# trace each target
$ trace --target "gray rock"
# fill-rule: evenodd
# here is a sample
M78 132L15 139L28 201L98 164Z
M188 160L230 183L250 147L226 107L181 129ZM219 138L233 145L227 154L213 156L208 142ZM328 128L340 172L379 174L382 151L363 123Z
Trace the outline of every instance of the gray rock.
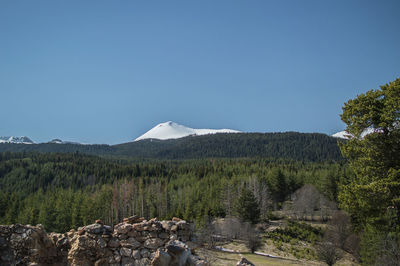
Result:
M108 225L105 225L103 226L106 232L108 233L112 233L113 232L113 228L112 227Z
M103 234L103 231L105 231L102 224L96 224L98 223L94 224L88 225L84 227L85 231L93 234Z
M165 252L160 249L159 248L156 252L154 257L152 261L151 260L151 265L154 266L167 266L169 265L171 260L171 256L166 252Z
M119 234L125 234L129 232L132 228L132 225L127 223L122 223L118 224L114 227L115 231Z
M135 262L136 261L132 258L128 257L123 257L121 263L122 266L132 266L136 265Z
M118 238L121 240L126 240L128 237L129 236L125 234L122 234L118 235Z
M187 264L189 266L208 266L210 265L207 261L200 258L197 256L191 255L188 257Z
M144 243L144 247L154 250L163 245L164 243L161 239L155 238L153 239L147 239Z
M107 243L101 238L100 237L97 241L97 243L100 247L101 248L105 248L107 245Z
M255 266L255 265L244 257L242 257L240 261L235 265L237 266Z
M126 248L127 247L122 247L120 250L120 252L121 256L130 257L132 253L132 249Z
M146 258L142 258L142 259L135 261L135 264L133 265L138 266L149 266L151 262L150 260Z
M131 256L136 260L142 259L141 258L141 252L138 250L133 250L132 255Z
M120 243L121 246L126 247L133 249L136 249L142 246L142 244L135 239L136 238L131 237L125 240L121 240Z
M168 239L170 237L168 233L164 232L160 232L162 233L159 233L158 237L159 235L159 238L164 239Z
M117 238L113 238L109 240L108 245L110 248L118 248L120 246L120 242Z
M188 249L188 246L184 243L178 240L172 240L170 241L169 241L168 245L177 246L187 249Z
M140 250L140 254L142 258L148 258L150 257L150 253L148 249L144 248Z
M4 238L0 236L0 248L4 248L7 247L7 242Z
M171 257L171 263L172 265L183 266L185 265L188 259L191 254L190 249L184 243L180 241L174 240L175 241L170 241L167 247L167 251L168 253Z
M168 231L170 231L172 226L175 225L175 222L171 221L161 221L162 228Z

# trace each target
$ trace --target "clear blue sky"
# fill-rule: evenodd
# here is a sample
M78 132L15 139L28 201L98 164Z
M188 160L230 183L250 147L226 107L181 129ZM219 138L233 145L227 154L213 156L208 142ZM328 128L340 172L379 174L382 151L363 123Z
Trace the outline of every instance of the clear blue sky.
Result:
M58 138L91 143L107 143L112 144L130 141L157 124L170 120L195 128L229 128L252 132L267 132L290 131L332 133L345 129L339 117L343 103L359 94L400 77L400 1L355 1L351 0L331 1L265 1L222 0L214 1L25 1L3 0L0 4L0 136L27 135L37 142Z

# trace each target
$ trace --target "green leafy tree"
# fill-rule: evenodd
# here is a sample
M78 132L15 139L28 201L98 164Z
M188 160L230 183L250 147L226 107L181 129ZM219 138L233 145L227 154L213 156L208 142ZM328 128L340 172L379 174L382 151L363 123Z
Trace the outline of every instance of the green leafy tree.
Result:
M340 205L350 213L354 224L358 229L363 231L361 246L361 259L364 265L372 265L376 263L388 265L394 265L385 263L382 261L398 261L399 254L398 243L400 243L400 108L400 78L383 86L377 90L371 90L345 103L341 118L347 125L346 131L351 135L350 140L340 144L341 152L348 160L355 175L342 186L339 195ZM394 252L380 252L380 250L387 250L389 245ZM381 241L389 238L390 241Z
M351 213L355 221L360 225L370 222L377 224L386 224L382 220L388 211L396 213L396 223L400 224L400 78L383 86L378 90L372 90L360 95L356 98L348 101L344 106L341 118L347 125L346 131L352 135L349 141L341 143L340 147L343 154L348 160L356 176L348 184L344 185L339 198L341 205ZM368 129L372 134L364 134Z
M251 191L244 187L241 191L239 198L238 197L235 207L236 214L243 220L241 221L250 222L255 225L259 220L260 216L260 210L256 199Z

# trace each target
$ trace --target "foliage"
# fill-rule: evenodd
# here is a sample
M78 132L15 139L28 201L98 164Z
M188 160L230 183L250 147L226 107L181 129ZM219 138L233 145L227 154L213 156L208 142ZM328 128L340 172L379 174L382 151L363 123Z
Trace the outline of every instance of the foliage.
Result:
M260 215L260 210L257 202L252 192L247 189L248 188L243 187L235 205L235 211L238 217L240 217L242 221L247 222L252 222L250 223L255 224L259 221Z
M341 259L343 255L341 251L334 245L330 242L322 242L318 244L317 249L317 253L320 260L324 262L328 265L330 266L334 265L337 261Z
M326 161L341 161L342 159L337 143L336 139L323 134L309 133L286 132L284 133L248 133L226 134L215 134L199 136L191 136L179 139L161 140L144 140L115 145L111 146L107 145L95 145L59 144L46 143L25 145L5 143L0 143L0 152L4 151L17 152L40 152L73 153L77 152L86 154L117 157L137 158L168 159L224 158L246 158L251 157L276 158L281 158L305 161L319 162Z
M136 161L112 160L75 153L67 154L13 153L0 153L0 224L18 223L33 224L42 223L48 231L63 232L100 219L107 224L115 224L128 215L137 214L147 218L156 216L161 219L167 219L176 216L195 222L200 226L204 225L204 216L219 217L233 214L234 204L243 186L251 191L260 207L261 217L266 217L273 206L273 197L269 197L271 189L269 185L275 183L277 168L281 170L286 179L293 183L312 183L322 192L328 196L331 192L325 184L329 183L331 177L337 178L350 175L346 165L334 163L319 163L274 159L210 159L175 161Z
M347 124L347 131L353 136L349 141L340 145L342 153L348 159L355 176L348 180L344 180L339 197L340 205L350 213L355 227L362 232L361 251L361 259L364 264L369 265L380 263L384 260L389 261L397 256L398 249L392 254L382 253L387 243L396 243L390 247L397 247L400 239L400 180L400 78L383 86L377 90L371 90L347 102L343 108L342 120ZM390 242L381 241L389 236L392 238ZM368 130L372 134L365 134Z
M393 209L398 213L397 222L400 223L400 106L400 78L383 86L378 90L372 90L360 95L356 98L348 101L343 108L342 120L347 124L347 131L354 136L347 142L340 144L343 155L349 159L350 165L356 177L344 185L339 197L341 206L350 212L354 220L358 225L363 226L369 221L377 225L391 221L381 221L388 209ZM372 134L364 135L366 130L372 130Z
M362 264L367 265L400 265L400 232L385 232L376 228L370 224L365 227L361 237L361 256Z
M305 223L300 223L289 219L287 226L283 228L278 228L271 232L266 232L266 237L271 239L274 241L278 240L284 242L289 243L294 240L296 240L292 243L298 243L295 241L305 241L310 243L314 243L315 241L319 240L322 235L322 231L320 228L314 227Z

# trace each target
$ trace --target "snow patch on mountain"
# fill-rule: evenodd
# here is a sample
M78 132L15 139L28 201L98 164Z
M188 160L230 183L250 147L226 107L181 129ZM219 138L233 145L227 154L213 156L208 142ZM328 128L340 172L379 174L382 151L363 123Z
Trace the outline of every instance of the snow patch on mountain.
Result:
M47 143L56 144L71 144L82 145L86 145L78 142L68 141L64 141L60 139L54 139L50 141Z
M8 143L25 144L34 144L34 142L29 138L25 136L18 137L12 136L0 136L0 143Z
M171 121L166 122L158 124L153 128L148 131L144 134L134 140L135 141L146 139L158 139L162 140L171 139L175 139L184 137L192 135L203 135L221 133L240 133L240 131L229 129L195 129L184 126Z

